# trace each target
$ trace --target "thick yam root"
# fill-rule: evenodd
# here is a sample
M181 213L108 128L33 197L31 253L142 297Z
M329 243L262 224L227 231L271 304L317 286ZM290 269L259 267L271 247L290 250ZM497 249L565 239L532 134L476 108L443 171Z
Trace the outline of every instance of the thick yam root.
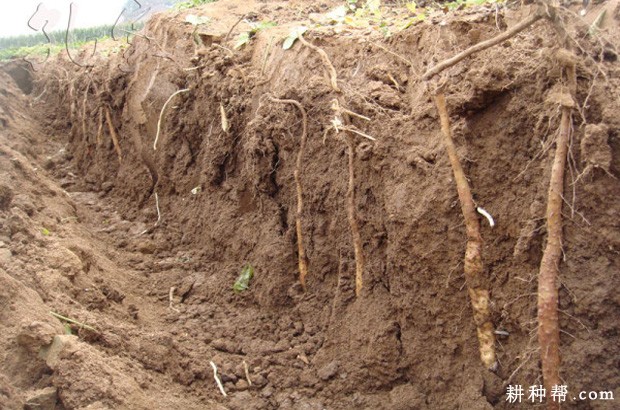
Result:
M495 343L494 328L490 319L489 302L490 298L486 281L483 277L483 266L481 256L482 239L480 234L479 223L468 182L461 165L452 138L444 93L439 93L434 98L440 117L444 144L449 157L456 183L459 198L467 232L467 242L464 265L464 273L473 310L477 331L481 360L488 369L493 370L497 369L497 364L494 343Z

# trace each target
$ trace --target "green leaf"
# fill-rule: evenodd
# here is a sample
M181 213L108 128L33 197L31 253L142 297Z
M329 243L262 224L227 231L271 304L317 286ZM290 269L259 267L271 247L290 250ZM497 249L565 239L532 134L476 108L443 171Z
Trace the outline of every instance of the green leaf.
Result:
M347 13L347 9L346 6L342 5L342 6L337 7L331 11L326 14L326 17L329 22L335 22L339 23L343 22L344 19Z
M50 231L48 229L44 228L43 229L42 227L41 232L44 236L48 236L50 235Z
M358 28L364 28L369 27L370 23L367 19L349 16L345 17L344 22L348 25Z
M250 33L248 32L242 32L238 37L236 42L234 46L234 49L238 49L240 48L249 42L250 38Z
M388 26L383 24L381 25L380 26L380 30L384 37L387 38L391 37L392 34Z
M277 26L277 23L272 21L260 21L262 22L254 23L250 23L251 27L250 33L250 37L262 30L272 27Z
M286 50L290 49L298 38L298 36L289 35L284 41L283 44L283 49Z
M411 2L406 4L406 8L412 13L416 13L417 9L417 4L415 2Z
M234 46L234 49L238 49L248 43L250 39L260 31L277 25L277 23L272 21L262 21L257 23L255 22L250 22L251 30L240 34Z
M405 21L405 23L398 27L398 30L403 30L425 20L426 20L427 17L425 13L421 13Z
M307 31L307 27L303 26L302 26L292 29L288 37L284 40L283 45L283 49L286 50L290 49L293 45L296 40Z
M590 26L588 30L588 34L591 36L594 36L600 28L601 24L605 18L606 13L607 9L603 9L594 21Z
M210 18L206 16L199 16L192 14L190 14L186 16L185 21L195 26L201 25L203 24L207 24L210 22Z
M381 1L382 0L367 0L366 5L367 10L374 14L376 14L380 13Z
M241 273L235 282L232 289L236 292L242 292L248 289L250 280L254 277L254 269L251 264L246 264Z

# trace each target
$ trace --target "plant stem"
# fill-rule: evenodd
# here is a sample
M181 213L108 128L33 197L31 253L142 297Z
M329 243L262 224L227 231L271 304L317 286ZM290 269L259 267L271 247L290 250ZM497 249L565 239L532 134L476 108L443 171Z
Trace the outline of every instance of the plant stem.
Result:
M93 327L75 320L61 315L56 313L52 311L48 312L53 316L61 320L66 322L75 324L81 327L95 332L99 332Z

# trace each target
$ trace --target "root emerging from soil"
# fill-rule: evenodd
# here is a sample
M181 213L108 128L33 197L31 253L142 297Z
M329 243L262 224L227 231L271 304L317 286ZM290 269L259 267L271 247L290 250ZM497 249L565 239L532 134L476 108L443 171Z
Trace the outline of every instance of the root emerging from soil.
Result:
M118 158L119 162L123 161L122 160L122 152L119 143L118 135L117 134L112 121L109 108L106 107L105 110L106 121L107 121L109 132L110 132L114 147L116 151Z
M551 172L546 213L547 227L547 243L541 261L538 282L538 338L539 342L544 386L549 392L554 385L561 385L559 372L560 362L560 354L559 350L560 336L558 313L558 304L559 298L557 285L559 273L559 266L562 254L562 213L565 168L570 141L573 105L562 105L562 114L559 133L556 142L556 150ZM569 94L565 100L574 104L574 97L576 90L575 58L567 50L562 50L556 57L563 66L568 80ZM559 408L559 404L554 401L548 400L548 409Z
M518 23L508 30L488 40L480 42L456 55L439 63L425 72L422 76L422 80L428 80L437 74L461 61L465 58L477 52L482 51L509 39L530 26L545 16L542 10L540 9L533 14Z
M347 193L347 207L348 219L352 234L354 246L354 252L356 265L355 288L356 296L360 296L363 286L364 257L362 249L362 241L357 220L355 201L355 179L354 175L355 145L352 135L348 134L345 137L349 152L348 159L348 165L349 177Z
M495 343L494 328L490 318L489 302L490 298L488 288L483 277L483 267L481 256L482 239L480 234L479 223L468 182L458 157L451 133L449 118L444 94L440 92L434 98L440 118L444 144L449 157L452 168L467 232L467 242L464 263L464 273L473 309L479 343L479 348L481 360L488 369L493 370L497 368L495 349Z
M98 125L96 137L96 145L98 148L101 144L103 129L103 111L100 107L99 111L98 120Z
M353 134L359 134L374 141L374 138L353 130L350 126L350 114L358 115L344 108L344 98L342 90L339 87L337 81L337 73L326 52L322 49L310 43L300 35L299 39L301 43L319 54L330 75L330 84L334 92L338 94L335 102L332 106L335 112L335 117L331 124L338 134L341 129L347 131L344 138L348 148L348 167L349 177L347 193L347 213L353 241L356 268L355 279L355 290L356 296L360 296L363 286L364 259L362 241L357 220L355 201L355 178L354 173L355 147Z
M302 134L294 171L294 178L296 186L296 199L297 203L296 214L296 230L298 250L299 280L305 292L307 290L306 281L306 277L308 273L308 262L303 242L302 225L303 200L301 179L300 178L300 173L307 137L307 114L305 108L298 101L290 99L278 99L272 96L268 96L269 101L281 104L292 104L301 112L302 118Z
M300 34L299 40L303 45L309 48L318 53L327 69L330 75L330 80L331 86L336 93L342 93L342 91L339 87L337 83L337 73L327 54L324 50L319 47L314 45L309 42Z
M157 151L157 145L159 137L161 132L161 128L165 111L168 105L175 96L182 93L189 92L189 88L184 88L186 89L181 89L173 93L166 101L162 107L162 108L159 115L157 126L157 130L153 145L153 149Z
M560 358L559 348L558 291L557 286L560 260L562 253L562 220L561 215L563 199L564 175L572 128L572 111L575 107L577 58L568 49L568 37L565 29L557 17L558 8L544 3L535 13L500 35L477 44L452 57L441 62L424 73L420 79L428 80L445 69L456 64L468 56L496 45L514 36L544 17L553 25L558 36L564 47L557 52L555 57L564 70L568 83L569 95L562 99L561 122L551 174L546 215L548 238L541 262L538 280L538 337L540 348L544 388L549 391L556 385L562 385L559 374ZM493 327L489 317L489 293L482 281L482 263L480 257L481 238L479 232L479 224L474 211L474 206L468 184L458 159L450 133L450 126L443 92L435 95L435 102L440 115L446 148L452 165L467 229L468 240L465 261L465 275L477 326L482 361L490 368L496 368ZM554 400L547 400L548 409L559 409L559 403Z

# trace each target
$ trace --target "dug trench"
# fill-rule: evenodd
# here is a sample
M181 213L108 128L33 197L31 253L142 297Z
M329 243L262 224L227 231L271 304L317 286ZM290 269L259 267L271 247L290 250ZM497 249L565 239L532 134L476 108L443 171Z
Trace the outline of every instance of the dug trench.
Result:
M536 335L536 285L545 239L544 209L560 117L557 101L560 70L555 58L556 33L541 22L506 42L474 55L444 72L442 80L457 149L477 204L495 217L494 228L480 215L484 269L491 295L491 318L496 330L497 370L489 371L480 361L474 320L463 273L466 234L452 171L442 143L439 117L421 72L455 53L499 32L495 11L445 15L445 24L423 23L386 38L363 30L314 29L304 35L307 42L323 49L335 69L340 93L336 96L323 58L298 40L288 51L278 41L300 23L295 14L266 3L220 1L198 10L215 21L197 42L183 13L156 15L123 53L89 59L87 51L27 67L11 62L0 74L0 313L1 323L0 408L93 409L352 409L512 409L505 396L507 385L541 385ZM577 95L581 115L576 115L565 187L563 254L560 269L561 376L571 392L608 390L620 397L619 349L620 157L620 70L614 48L579 35L585 28L575 23L566 27L580 39ZM278 26L260 33L242 50L228 50L228 32L242 14L253 12L258 20L278 20ZM353 158L355 213L364 256L363 287L356 297L356 261L347 208L350 154ZM351 113L348 126L355 130L352 153L341 133L335 131L333 102L337 96ZM305 292L300 283L296 221L299 215L308 269ZM299 168L296 164L304 124L299 108L267 97L297 101L307 113L307 139ZM235 293L231 288L246 263L255 269L247 290ZM577 409L614 408L611 401L570 402ZM498 15L510 25L528 13L527 8ZM302 189L303 211L297 216L296 169ZM218 389L211 363L215 364L226 396ZM306 12L323 11L299 2Z

